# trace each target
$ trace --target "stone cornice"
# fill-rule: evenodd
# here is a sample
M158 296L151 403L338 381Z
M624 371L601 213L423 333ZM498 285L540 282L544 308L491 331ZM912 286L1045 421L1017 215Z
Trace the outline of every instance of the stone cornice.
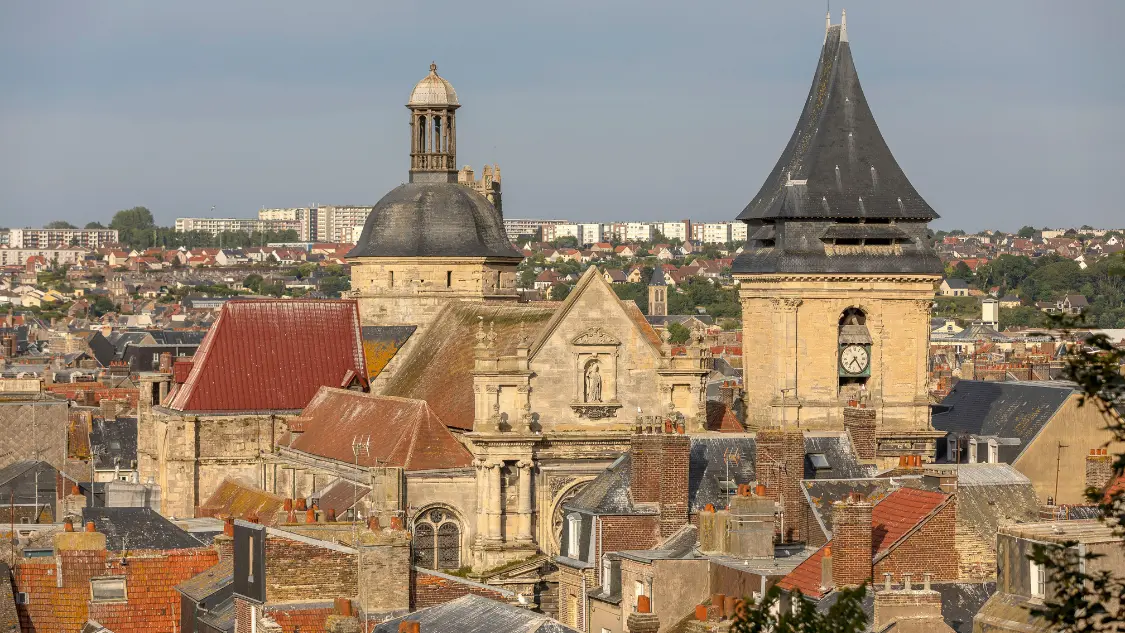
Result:
M921 283L931 283L938 282L942 279L942 275L906 274L897 275L891 274L869 275L863 274L824 273L826 274L735 274L734 278L744 285L749 284L772 284L782 282L804 281L857 282Z

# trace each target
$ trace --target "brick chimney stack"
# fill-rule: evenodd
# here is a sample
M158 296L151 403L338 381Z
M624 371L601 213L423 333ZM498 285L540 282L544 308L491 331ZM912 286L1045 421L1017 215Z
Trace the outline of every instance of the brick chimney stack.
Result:
M872 577L873 568L872 543L872 504L861 497L853 496L846 501L835 503L833 511L832 554L832 579L836 587L856 586L866 582Z
M783 522L785 527L781 539L786 542L803 540L803 505L801 501L800 482L804 476L805 449L803 431L785 431L778 429L765 429L757 432L756 445L755 471L759 484L765 486L765 497L783 504Z
M923 587L915 588L905 584L902 589L891 589L888 578L887 585L878 588L875 593L873 621L873 630L882 630L895 621L909 621L924 628L926 621L935 623L934 631L943 622L941 599L941 594L929 586L930 574L926 573Z
M874 461L876 457L876 451L877 445L875 432L876 428L875 413L874 409L848 406L843 409L843 424L858 458L863 461Z
M652 424L639 426L631 439L631 465L630 482L634 502L660 504L660 538L668 537L688 522L688 476L691 446L689 437L676 431L662 433L666 428L658 418Z
M1106 448L1093 448L1086 458L1086 466L1085 477L1086 487L1098 490L1103 490L1109 485L1113 478L1113 460Z

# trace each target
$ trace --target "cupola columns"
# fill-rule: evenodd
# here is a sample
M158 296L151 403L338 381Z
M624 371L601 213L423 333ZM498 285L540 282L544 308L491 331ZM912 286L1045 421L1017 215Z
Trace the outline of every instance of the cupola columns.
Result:
M460 107L453 87L437 74L437 64L431 63L429 74L416 85L407 106L411 111L411 149L410 182L457 182L455 110Z

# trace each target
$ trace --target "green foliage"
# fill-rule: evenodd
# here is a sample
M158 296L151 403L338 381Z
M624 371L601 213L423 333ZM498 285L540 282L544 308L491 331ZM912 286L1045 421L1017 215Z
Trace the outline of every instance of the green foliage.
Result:
M45 225L45 228L50 229L76 229L76 226L67 221L60 220L56 220L50 222Z
M958 261L952 268L949 275L949 277L967 280L971 280L975 277L973 272L964 261Z
M83 227L86 229L102 229L107 228L103 224L99 222L93 221L94 222L89 222Z
M252 274L246 276L243 281L243 286L257 294L260 293L261 287L264 280L262 276L253 272Z
M705 279L691 278L673 287L669 287L668 299L669 303L668 309L670 314L696 314L696 306L705 308L707 313L716 319L723 318L741 318L741 307L737 289L732 288L728 289Z
M760 603L748 605L738 609L730 629L730 633L860 633L866 629L867 617L862 608L863 600L866 594L866 586L842 589L836 602L824 613L818 612L813 602L798 595L794 597L797 606L789 612L781 613L780 605L781 591L775 586L766 592Z
M612 288L619 298L623 300L632 300L636 304L643 314L648 314L648 291L646 283L625 283L623 284L613 284Z
M1000 330L1010 327L1047 327L1048 315L1033 306L1021 306L1017 308L1000 308L999 312Z
M1098 260L1083 270L1077 262L1054 255L1049 255L1033 260L1023 256L1003 255L977 269L975 277L976 286L983 289L999 285L1002 294L1017 294L1024 302L1043 301L1053 302L1068 294L1082 294L1091 303L1086 312L1089 325L1101 328L1125 327L1125 254L1119 253ZM1040 325L1041 321L1029 320L1029 325Z
M573 289L573 285L559 283L551 287L549 293L551 300L557 301L561 301L565 300Z
M684 344L690 339L691 333L688 328L678 323L668 323L667 330L670 335L669 341L673 344Z
M318 287L321 292L331 297L338 298L342 292L350 289L350 278L345 275L328 275L321 278Z
M980 300L976 297L937 297L935 300L936 306L933 312L934 316L939 317L967 320L979 319L981 316Z
M90 316L95 318L100 317L107 313L115 311L119 308L107 297L103 296L97 296L89 306L89 312Z
M1024 226L1017 232L1017 236L1021 238L1027 239L1031 239L1037 236L1040 232L1040 231L1031 226Z
M578 248L579 244L577 238L573 236L564 236L558 238L550 243L552 247L557 249L564 248Z

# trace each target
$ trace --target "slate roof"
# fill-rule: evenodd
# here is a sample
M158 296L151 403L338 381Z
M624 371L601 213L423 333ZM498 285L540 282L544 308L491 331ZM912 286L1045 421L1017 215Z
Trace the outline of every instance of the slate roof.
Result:
M297 420L304 430L290 444L291 448L322 457L349 463L356 461L351 445L357 436L370 436L370 452L361 452L358 458L360 466L384 465L401 467L409 471L469 467L473 456L453 435L425 401L367 394L345 390L321 387Z
M944 493L910 488L899 488L872 508L872 557L876 561L885 555L914 527L933 515L950 497ZM789 591L799 591L806 596L820 598L826 594L821 588L821 563L826 547L831 547L830 540L778 583L781 589Z
M364 355L368 373L368 381L372 380L379 375L386 366L406 343L418 327L413 325L379 326L373 326L363 325L361 329Z
M996 542L995 536L1000 526L1015 523L1027 523L1039 520L1039 501L1033 485L1027 477L1007 464L961 464L957 466L958 519L961 524L970 528L994 550Z
M722 491L722 480L731 479L736 484L745 484L755 481L756 438L748 434L716 434L690 436L690 447L688 490L690 512L698 512L709 503L721 508L727 506L728 498ZM631 454L627 451L564 506L568 509L591 514L649 514L652 510L633 506L630 494ZM870 476L872 467L859 464L846 437L842 435L805 437L806 454L823 453L833 467L827 472L842 476ZM809 463L806 456L806 476L811 476Z
M120 417L113 420L105 420L101 418L94 418L89 435L89 442L94 449L98 449L94 467L99 470L113 470L116 464L123 470L129 470L135 467L137 460L137 442L138 422L137 418L129 417Z
M178 591L197 603L216 593L232 583L234 570L233 557L227 557L209 569L176 586Z
M947 582L945 583L933 583L931 587L941 595L942 620L957 633L972 633L974 617L989 598L996 590L996 582L977 583L969 582L959 583ZM867 616L868 626L865 630L870 632L874 616L874 593L869 590L864 597L861 608ZM833 591L816 603L817 612L827 613L838 600L841 593Z
M93 521L98 532L105 534L107 551L135 550L174 550L206 547L203 543L149 508L133 507L84 507L83 512L83 522Z
M484 196L459 183L405 183L393 189L377 202L368 216L357 245L345 256L349 258L366 257L489 257L521 260L523 255L512 246L504 230L500 213Z
M885 271L940 274L943 266L931 248L926 223L939 216L916 191L896 161L881 134L861 88L846 34L839 25L829 27L807 99L790 141L758 193L737 218L747 222L752 245L736 259L731 269L736 273L793 272L835 272L868 273ZM848 231L861 232L863 237L885 239L888 226L870 223L895 220L894 228L901 233L901 251L890 255L873 255L864 251L827 256L823 239L838 239L826 234L839 219L852 223L862 218L866 223L849 226ZM773 224L774 234L760 234L759 230Z
M560 305L554 302L536 302L528 304L501 302L474 303L453 301L446 304L414 346L409 355L396 370L383 389L384 395L425 401L434 413L449 427L471 431L475 414L475 402L470 371L474 368L474 347L479 318L492 325L496 336L495 350L498 355L513 355L521 330L529 337L534 337Z
M58 471L49 462L33 460L20 460L7 465L0 470L0 495L4 503L13 502L19 504L27 504L34 507L37 495L35 476L36 471L40 472L38 486L38 497L41 504L54 507L56 492L56 475Z
M353 506L370 492L371 488L342 479L337 479L324 488L311 495L315 499L319 508L325 512L334 511L338 517Z
M663 268L658 266L653 268L653 271L648 282L648 286L667 286Z
M555 620L520 607L474 595L469 594L455 600L439 605L419 610L409 615L389 620L376 626L372 633L398 633L401 621L416 621L420 623L420 630L426 633L490 633L516 631L523 633L578 633L575 629L566 626Z
M934 428L949 433L1019 439L1019 446L1013 449L1014 454L1001 455L1001 459L1009 463L1018 457L1031 441L1054 416L1075 390L1072 383L1061 381L1018 381L1002 382L961 380L934 410L932 422Z
M271 526L277 523L278 512L283 508L284 498L228 477L222 481L213 493L200 507L197 516L207 516L221 518L233 517L245 520L256 515L262 525Z
M182 385L177 386L167 406L173 410L211 412L301 410L322 385L338 386L349 370L366 377L357 303L352 300L241 300L227 302L196 353L190 374Z

